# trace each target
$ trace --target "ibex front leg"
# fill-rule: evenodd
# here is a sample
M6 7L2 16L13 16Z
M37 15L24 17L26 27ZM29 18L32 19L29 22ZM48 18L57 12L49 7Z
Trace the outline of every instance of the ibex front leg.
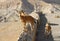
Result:
M24 24L24 32L27 32L28 31L26 27L26 21Z

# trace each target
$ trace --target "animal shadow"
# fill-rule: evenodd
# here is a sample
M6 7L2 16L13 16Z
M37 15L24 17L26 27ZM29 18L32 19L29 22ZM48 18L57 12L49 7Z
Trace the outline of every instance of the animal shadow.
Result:
M45 31L45 26L47 22L47 20L45 16L46 15L41 12L38 12L38 13L40 17L40 22L41 22L37 29L36 37L36 41L54 41L52 34L52 31L48 38L47 40L44 33Z

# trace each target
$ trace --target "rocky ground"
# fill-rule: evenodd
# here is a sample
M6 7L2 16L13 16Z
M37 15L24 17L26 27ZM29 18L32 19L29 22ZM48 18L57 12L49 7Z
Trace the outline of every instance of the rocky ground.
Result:
M52 1L52 0L48 1L48 0L44 0L46 2L40 1L39 0L37 1L38 0L32 1L32 0L18 0L17 2L16 0L4 0L2 1L2 0L0 1L0 41L17 41L19 38L20 37L20 31L22 33L23 32L22 24L20 22L18 22L20 19L19 19L19 14L17 14L17 12L14 9L20 10L23 9L26 13L28 13L28 14L32 13L35 9L37 12L41 12L42 10L43 14L38 13L40 15L40 21L41 21L41 24L38 26L38 29L37 28L36 41L60 41L60 3L59 3L60 1L59 0L56 0L55 1L54 0ZM48 21L52 29L51 29L52 32L51 33L50 37L47 39L44 37L44 27L45 27L46 22ZM20 3L19 6L17 4ZM12 37L13 34L13 37ZM47 2L47 3L46 3ZM9 38L8 38L9 37Z

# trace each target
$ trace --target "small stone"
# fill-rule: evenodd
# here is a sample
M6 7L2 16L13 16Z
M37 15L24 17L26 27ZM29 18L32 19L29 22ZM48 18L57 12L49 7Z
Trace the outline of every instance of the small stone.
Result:
M56 15L58 16L55 16L55 18L60 18L60 16Z

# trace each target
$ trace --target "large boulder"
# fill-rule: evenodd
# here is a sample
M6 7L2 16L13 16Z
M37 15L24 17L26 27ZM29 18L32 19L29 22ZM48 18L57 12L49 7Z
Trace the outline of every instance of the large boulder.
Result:
M4 23L0 23L0 41L21 41L25 40L30 41L34 41L35 40L36 32L37 27L35 23L34 27L34 31L29 30L31 29L31 25L29 28L29 24L25 27L28 27L25 29L28 29L28 32L25 32L24 30L24 26L22 22L20 21L18 22L10 22Z

